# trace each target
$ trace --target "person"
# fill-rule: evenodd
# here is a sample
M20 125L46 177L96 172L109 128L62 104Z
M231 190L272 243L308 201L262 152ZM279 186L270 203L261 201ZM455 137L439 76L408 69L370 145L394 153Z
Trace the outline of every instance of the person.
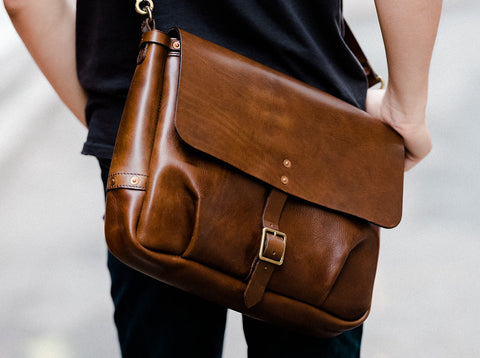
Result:
M159 0L155 2L154 16L158 28L164 30L176 26L233 50L328 92L364 110L393 127L405 139L405 170L411 169L428 154L432 146L425 116L428 87L428 73L443 0L375 0L388 61L388 84L386 89L367 89L366 79L361 67L343 41L344 26L341 0L319 1L270 0L261 1L245 0L206 1L188 0ZM65 104L89 130L83 153L96 156L99 160L105 184L124 101L135 66L142 18L134 12L134 1L97 0L4 0L4 4L17 31L36 62ZM108 263L112 281L111 291L115 307L115 318L122 355L126 357L221 357L226 315L225 309L151 279L127 267L109 254ZM249 357L360 357L362 326L336 337L320 339L298 334L244 316L243 321Z

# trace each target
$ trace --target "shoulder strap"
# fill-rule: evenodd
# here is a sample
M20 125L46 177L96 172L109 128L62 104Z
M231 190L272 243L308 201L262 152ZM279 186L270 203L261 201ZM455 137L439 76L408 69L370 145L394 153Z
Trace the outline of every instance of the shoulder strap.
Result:
M346 43L350 49L356 57L362 66L367 77L368 81L368 86L371 87L376 84L381 83L382 89L384 85L383 80L373 69L355 37L354 36L347 22L345 20L345 28L344 39Z
M375 71L374 71L364 53L346 21L344 21L345 27L344 39L346 43L361 64L367 77L368 81L368 86L371 87L378 83L381 83L383 89L383 81L381 77L377 75ZM152 0L136 0L135 8L136 12L144 16L147 15L147 25L154 24L152 13L154 5Z

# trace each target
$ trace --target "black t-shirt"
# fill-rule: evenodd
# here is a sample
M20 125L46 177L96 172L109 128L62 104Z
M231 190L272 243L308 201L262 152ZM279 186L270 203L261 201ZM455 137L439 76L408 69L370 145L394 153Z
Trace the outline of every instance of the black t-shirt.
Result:
M224 0L220 1L206 0L156 0L154 10L157 28L164 31L176 26L248 57L332 94L360 108L364 108L367 83L363 70L343 40L344 25L342 11L342 0ZM77 69L80 82L89 95L86 111L89 134L82 153L104 158L111 158L123 106L136 63L142 17L134 11L135 0L77 0L77 22L76 27Z

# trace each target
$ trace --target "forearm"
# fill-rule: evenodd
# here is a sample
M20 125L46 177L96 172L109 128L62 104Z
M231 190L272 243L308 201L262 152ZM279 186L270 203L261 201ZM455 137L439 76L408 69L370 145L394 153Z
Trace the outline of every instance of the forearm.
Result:
M425 117L425 112L428 93L428 82L430 63L438 27L442 4L442 0L375 0L386 51L389 77L386 90L378 90L370 89L367 94L366 108L369 113L383 121L393 128L403 137L405 146L405 170L409 170L423 159L431 151L432 145Z
M388 89L395 98L402 110L411 113L417 113L425 110L428 88L428 77L431 57L436 36L442 5L442 0L375 0L386 51L389 75L389 84Z
M33 58L61 99L82 123L86 125L84 110L87 99L87 95L79 83L76 70L75 45L75 1L67 0L4 0L5 7L16 30L22 39Z

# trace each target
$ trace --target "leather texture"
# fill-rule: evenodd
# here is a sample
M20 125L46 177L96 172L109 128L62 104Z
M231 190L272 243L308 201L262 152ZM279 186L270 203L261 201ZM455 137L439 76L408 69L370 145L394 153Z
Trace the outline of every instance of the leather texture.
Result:
M173 30L169 35L170 41L161 35L147 33L142 41L141 54L127 100L115 148L108 184L105 231L110 251L126 264L157 279L253 317L319 337L333 336L360 325L369 314L378 255L379 226L394 227L401 218L404 152L402 139L396 132L364 112L323 92L230 51L181 30Z

